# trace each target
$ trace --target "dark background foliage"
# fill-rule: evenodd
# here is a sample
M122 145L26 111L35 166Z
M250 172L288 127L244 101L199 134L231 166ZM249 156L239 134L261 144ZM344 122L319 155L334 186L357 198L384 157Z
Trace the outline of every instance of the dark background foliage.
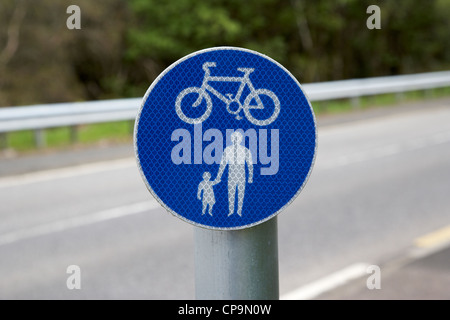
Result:
M205 1L183 0L170 1L154 0L114 0L102 1L80 0L1 0L0 5L0 106L143 96L150 83L166 67L186 54L212 46L237 46L249 48L271 56L291 71L301 83L413 73L448 69L450 65L450 0L429 0L425 1L403 0L368 1L364 0L246 0L211 0ZM70 30L66 27L67 7L73 3L81 8L81 30ZM381 30L369 30L366 26L367 6L377 4L381 10Z

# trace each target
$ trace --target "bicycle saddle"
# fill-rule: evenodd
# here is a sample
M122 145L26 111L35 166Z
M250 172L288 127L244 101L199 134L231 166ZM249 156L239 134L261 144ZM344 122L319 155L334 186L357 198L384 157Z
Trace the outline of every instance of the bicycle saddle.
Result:
M203 70L206 71L211 67L216 67L216 62L205 62L202 66Z

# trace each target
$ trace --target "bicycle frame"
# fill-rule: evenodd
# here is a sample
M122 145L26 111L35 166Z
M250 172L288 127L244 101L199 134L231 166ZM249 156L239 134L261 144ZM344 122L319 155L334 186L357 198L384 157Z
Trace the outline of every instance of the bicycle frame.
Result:
M240 100L242 93L246 85L247 85L251 93L255 93L255 89L249 77L250 73L251 73L255 70L251 68L237 68L238 71L244 72L244 76L240 77L214 76L210 76L210 71L209 67L216 65L214 64L209 64L205 63L203 67L205 71L205 76L204 76L201 88L206 95L206 89L213 94L222 101L228 105L232 102L237 101L240 107L235 113L239 113L242 107ZM241 83L237 92L233 100L230 93L228 96L228 98L212 87L208 82L239 82ZM263 107L262 102L257 95L256 98L257 106L252 106L253 109L262 109ZM200 96L193 106L195 107L200 104L203 97Z
M182 90L178 95L175 102L175 109L181 120L187 123L194 124L205 121L209 116L213 107L211 95L215 96L220 100L225 103L227 112L235 116L237 120L243 119L240 111L244 111L244 116L252 123L261 126L266 126L271 123L277 118L280 111L280 103L278 98L275 93L265 88L261 88L255 89L251 81L249 75L255 70L252 68L237 68L238 71L244 73L241 77L231 76L211 76L210 67L216 67L216 62L205 62L202 67L205 73L200 87L188 87ZM190 107L197 108L204 100L206 103L206 108L201 116L194 118L187 116L182 109L182 101L185 96L192 93L199 95L196 100ZM236 94L229 93L223 94L211 86L209 82L239 82L239 87ZM260 96L264 96L273 102L269 104L274 107L270 117L264 116L264 119L258 118L249 111L253 109L265 109ZM242 103L241 100L245 86L248 86L249 92Z

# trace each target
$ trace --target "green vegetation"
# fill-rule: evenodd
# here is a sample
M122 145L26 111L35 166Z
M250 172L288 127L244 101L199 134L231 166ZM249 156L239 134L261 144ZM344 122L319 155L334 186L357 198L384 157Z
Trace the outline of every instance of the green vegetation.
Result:
M98 143L115 143L130 142L132 139L133 122L129 121L116 122L84 125L76 128L67 127L47 129L44 133L45 139L45 146L49 148L63 148L72 145L86 145ZM31 129L26 131L12 132L7 135L8 148L16 150L20 152L37 149L34 133Z
M210 0L206 1L184 0L169 1L151 0L110 0L106 1L76 0L1 0L0 8L0 106L5 106L143 96L149 85L164 68L186 54L211 46L239 46L257 50L274 58L285 66L303 83L423 72L450 69L450 0L417 1L413 0L315 0ZM69 30L66 26L67 15L66 10L69 5L78 5L81 10L81 30ZM381 10L381 30L367 30L367 6L377 4Z
M362 97L356 101L347 99L314 102L313 106L315 113L319 115L324 114L334 114L358 110L362 110L370 108L392 106L400 103L416 101L426 99L432 99L446 97L450 97L450 87L445 88L440 88L424 91L416 91L406 92L402 94L385 94L366 97Z
M413 0L315 0L210 0L206 1L186 0L167 1L155 0L112 0L104 1L78 0L1 0L0 5L0 106L28 105L44 103L79 101L143 96L151 83L167 66L188 53L213 46L237 46L257 50L274 58L291 71L301 83L415 73L450 69L450 0L417 1ZM74 142L84 144L130 140L132 128L129 122L79 126L75 137L73 128L58 128L45 130L46 145L53 148L64 147ZM35 149L34 132L28 131L7 134L8 147L20 150ZM335 113L355 109L355 100L314 102L315 113ZM399 97L394 94L359 99L358 109L376 105L392 105ZM374 4L381 8L381 30L370 30L366 28L367 7ZM67 15L66 10L69 5L78 5L81 10L81 30L69 30L66 26ZM405 93L402 99L421 99L424 95L431 96L450 95L448 88L425 93L421 92ZM4 137L0 137L0 144L5 145Z
M76 145L109 144L131 142L132 138L134 122L130 121L115 122L83 125L76 128L66 127L45 130L45 143L46 147L56 149ZM324 101L318 101L312 103L315 114L319 116L326 114L336 114L371 108L391 106L396 104L427 99L432 99L446 97L450 97L450 88L439 88L431 90L407 92L401 95L395 94L387 94L365 97L361 97L357 102L347 99ZM17 151L22 152L32 151L38 149L35 139L33 130L14 132L8 134L8 147Z

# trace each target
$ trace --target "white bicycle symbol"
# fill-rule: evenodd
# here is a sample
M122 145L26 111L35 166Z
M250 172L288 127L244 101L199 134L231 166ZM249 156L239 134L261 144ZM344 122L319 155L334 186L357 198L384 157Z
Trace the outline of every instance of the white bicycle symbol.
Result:
M280 110L280 103L278 97L271 91L267 89L255 89L249 77L250 73L254 72L254 68L237 68L237 70L245 74L241 77L211 76L209 68L216 67L216 62L205 62L202 67L205 73L201 87L189 87L181 91L177 97L175 104L176 112L180 119L189 124L197 124L203 122L209 117L212 110L212 101L210 95L207 91L213 94L226 104L227 111L231 114L235 115L237 120L241 120L242 116L239 115L243 109L245 117L252 123L261 126L270 124L278 117ZM193 108L198 107L205 98L206 104L206 110L200 117L194 118L186 116L182 109L182 102L186 95L193 93L198 94L198 97L192 105ZM260 120L256 118L252 115L250 110L259 109L265 109L260 97L261 95L265 95L272 100L274 108L273 112L269 118ZM209 85L210 81L223 82L240 82L239 88L235 96L229 93L225 96ZM240 100L244 89L247 84L250 92L242 104ZM249 105L253 100L256 101L256 105Z

